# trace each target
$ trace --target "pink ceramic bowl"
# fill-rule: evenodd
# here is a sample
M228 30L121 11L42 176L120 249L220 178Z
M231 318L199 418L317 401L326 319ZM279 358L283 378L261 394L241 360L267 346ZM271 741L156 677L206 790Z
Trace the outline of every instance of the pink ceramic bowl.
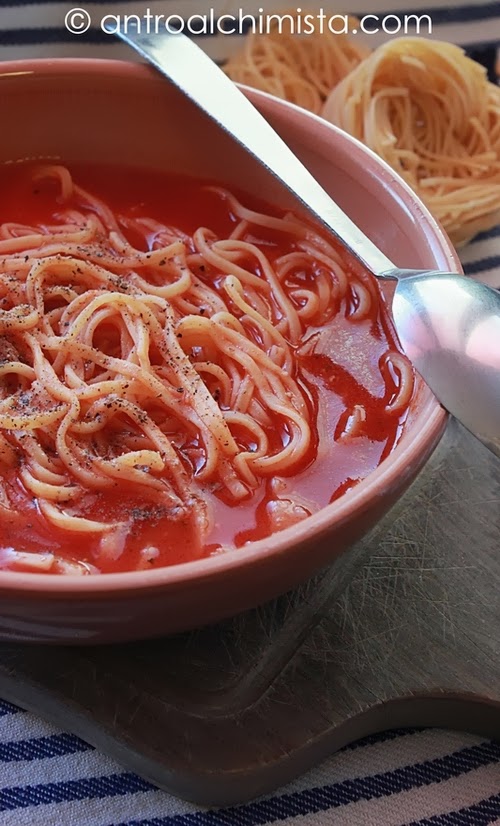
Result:
M445 426L446 416L426 386L420 381L403 437L392 455L349 494L298 525L232 553L159 570L81 578L0 572L0 639L70 643L90 643L127 640L176 632L227 617L259 604L295 586L323 566L334 563L337 557L374 525L414 479L435 446ZM0 110L7 128L0 130L0 161L37 157L60 157L67 162L106 162L185 172L218 180L258 195L270 202L286 204L286 197L261 169L154 71L140 65L98 60L49 60L2 64L0 78ZM249 97L342 207L397 264L408 267L459 270L459 263L446 236L413 194L376 156L345 134L317 118L260 92L245 90Z

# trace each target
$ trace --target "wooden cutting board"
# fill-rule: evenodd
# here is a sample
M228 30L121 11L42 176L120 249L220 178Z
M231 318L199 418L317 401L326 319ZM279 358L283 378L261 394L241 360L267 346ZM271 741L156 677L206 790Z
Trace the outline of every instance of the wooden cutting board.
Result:
M167 639L119 646L84 648L0 644L0 695L73 732L164 789L194 802L224 805L242 801L279 786L345 744L367 734L392 727L438 725L500 738L500 462L453 421L433 457L407 494L373 532L333 566L296 591L265 606L217 626Z

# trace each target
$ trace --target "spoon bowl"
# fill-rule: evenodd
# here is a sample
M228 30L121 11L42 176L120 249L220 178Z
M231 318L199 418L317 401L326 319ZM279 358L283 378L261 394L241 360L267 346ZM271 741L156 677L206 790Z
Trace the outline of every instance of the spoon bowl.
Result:
M448 273L409 270L399 277L392 304L392 313L401 344L408 357L444 406L493 452L500 457L500 294L471 279Z

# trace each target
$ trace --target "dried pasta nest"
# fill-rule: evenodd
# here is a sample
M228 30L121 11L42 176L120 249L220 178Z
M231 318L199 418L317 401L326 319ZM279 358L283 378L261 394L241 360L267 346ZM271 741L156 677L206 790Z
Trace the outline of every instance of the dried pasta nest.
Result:
M304 21L297 10L282 11L272 23L268 34L248 34L243 48L226 62L225 71L232 80L272 94L318 114L321 110L324 101L332 88L364 59L372 50L343 34L335 34L328 30L305 33ZM355 29L358 22L355 18L349 18L349 30Z
M447 43L416 38L400 38L381 46L352 71L331 91L322 110L323 117L342 128L371 148L405 179L441 223L455 245L462 245L479 232L490 228L500 222L500 88L489 82L484 68L466 56L461 48Z

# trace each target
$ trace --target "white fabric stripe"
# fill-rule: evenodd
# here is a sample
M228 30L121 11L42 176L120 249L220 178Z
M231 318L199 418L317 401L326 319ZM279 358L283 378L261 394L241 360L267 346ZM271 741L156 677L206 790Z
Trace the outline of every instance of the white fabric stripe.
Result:
M6 788L28 786L33 783L33 770L43 765L43 783L54 783L107 775L124 772L123 768L110 758L95 751L87 751L44 759L39 761L24 761L5 763L0 763L0 790Z
M472 276L473 279L495 289L500 289L500 268L494 268L496 269L489 270L476 274Z
M55 729L47 723L30 714L14 714L5 716L0 718L0 742L4 743L37 737L47 736L51 734L55 733Z
M460 251L461 262L474 263L490 256L497 250L500 255L500 237L497 238L493 238L473 241L461 250Z
M489 239L472 242L459 252L462 263L465 267L469 264L474 264L477 262L500 254L500 238ZM500 289L500 266L497 266L471 275L474 279L494 288Z
M499 793L500 787L500 772L498 764L471 771L469 774L454 779L404 792L400 792L387 797L354 803L345 806L306 816L300 816L286 821L287 826L365 826L400 826L405 823L447 813L471 806L483 799ZM470 825L475 822L471 818Z

